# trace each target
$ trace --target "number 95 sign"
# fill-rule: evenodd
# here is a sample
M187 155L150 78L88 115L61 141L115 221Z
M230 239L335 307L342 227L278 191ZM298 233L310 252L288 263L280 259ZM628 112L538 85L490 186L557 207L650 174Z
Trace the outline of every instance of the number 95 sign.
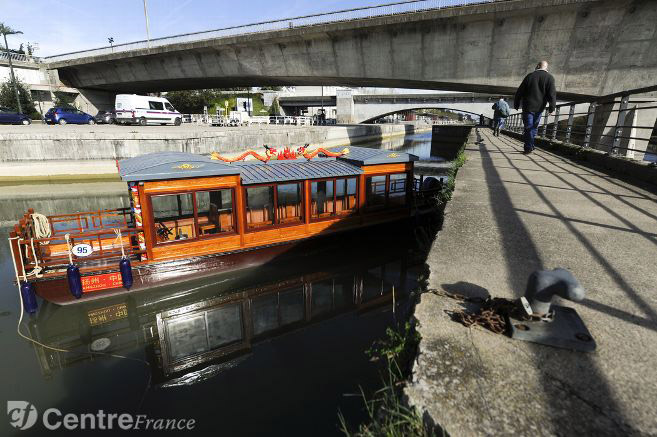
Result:
M86 257L92 255L93 251L93 249L91 245L87 244L77 244L72 247L72 254L78 257Z

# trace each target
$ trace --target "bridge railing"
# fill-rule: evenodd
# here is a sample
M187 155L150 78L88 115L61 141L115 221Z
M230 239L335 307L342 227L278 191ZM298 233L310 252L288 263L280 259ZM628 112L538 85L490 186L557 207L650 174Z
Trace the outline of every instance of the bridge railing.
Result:
M139 41L61 54L42 58L44 62L57 62L80 58L146 49L181 43L195 42L204 40L258 33L295 28L385 16L403 14L439 9L507 0L408 0L398 2L336 11L260 22L206 31L189 33L172 36Z
M23 62L39 62L39 58L34 57L19 53L7 53L5 50L0 53L0 61L8 61L10 56L12 61Z
M556 140L606 152L612 155L621 156L631 159L657 162L657 84L655 86L625 91L595 98L587 101L573 102L557 105L554 113L550 114L544 111L537 133L537 137L550 140ZM505 130L517 133L525 132L521 113L509 116L506 120Z

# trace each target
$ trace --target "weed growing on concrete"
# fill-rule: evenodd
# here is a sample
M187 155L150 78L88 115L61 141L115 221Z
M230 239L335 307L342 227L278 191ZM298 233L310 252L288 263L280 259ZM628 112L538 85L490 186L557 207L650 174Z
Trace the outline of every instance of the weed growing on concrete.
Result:
M435 435L434 431L426 424L415 408L407 405L403 398L403 388L411 372L411 366L420 338L419 334L409 321L397 329L387 328L386 337L375 342L371 348L366 352L373 360L386 362L386 370L382 388L378 390L368 399L367 395L360 389L368 417L368 422L361 424L355 432L350 430L343 415L339 412L339 417L341 429L345 435L358 437L383 436L399 437L414 436L422 437Z
M455 184L456 176L460 167L462 167L466 161L466 156L463 149L461 150L454 161L452 161L452 164L447 173L448 179L446 183L441 190L438 195L438 201L441 205L446 203L451 200L453 192L455 188Z

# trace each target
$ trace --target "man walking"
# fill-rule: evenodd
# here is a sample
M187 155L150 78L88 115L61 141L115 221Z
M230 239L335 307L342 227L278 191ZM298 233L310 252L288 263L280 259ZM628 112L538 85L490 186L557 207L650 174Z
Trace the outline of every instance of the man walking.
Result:
M530 154L534 149L534 141L543 111L549 103L548 114L554 112L556 104L556 91L554 78L548 71L548 61L540 61L534 71L526 76L519 87L515 95L514 106L517 111L522 105L522 117L524 128L524 154Z
M505 120L510 114L510 109L508 104L503 97L501 97L497 102L493 104L492 108L494 110L493 136L499 136L501 128L504 128Z

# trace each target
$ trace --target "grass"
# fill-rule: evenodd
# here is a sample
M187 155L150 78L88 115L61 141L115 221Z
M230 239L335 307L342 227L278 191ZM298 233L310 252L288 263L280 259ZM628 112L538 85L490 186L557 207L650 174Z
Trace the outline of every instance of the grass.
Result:
M442 189L439 193L437 197L440 205L445 204L451 200L455 186L456 176L460 168L465 164L466 160L466 156L463 148L452 162L452 164L448 171L448 179L446 184L444 184Z
M386 337L376 342L366 353L375 361L384 361L386 365L382 388L373 393L370 398L360 389L368 419L366 423L361 423L354 431L350 428L341 412L339 414L340 428L346 436L363 437L385 436L394 437L426 437L435 435L434 429L428 426L414 407L408 406L404 400L403 389L411 374L413 360L420 340L420 336L411 323L407 322L396 329L388 328L386 332Z

